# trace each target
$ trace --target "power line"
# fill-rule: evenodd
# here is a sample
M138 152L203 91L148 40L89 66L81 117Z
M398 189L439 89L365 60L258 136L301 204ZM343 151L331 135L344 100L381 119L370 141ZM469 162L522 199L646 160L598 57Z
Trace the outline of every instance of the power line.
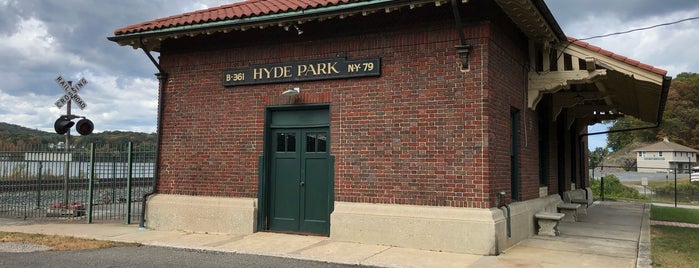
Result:
M600 38L624 34L651 29L659 27L671 25L676 24L687 21L695 20L699 19L699 17L689 17L691 18L686 18L684 19L666 23L659 24L651 26L633 29L621 32L618 32L601 35L578 39L576 40L586 40Z

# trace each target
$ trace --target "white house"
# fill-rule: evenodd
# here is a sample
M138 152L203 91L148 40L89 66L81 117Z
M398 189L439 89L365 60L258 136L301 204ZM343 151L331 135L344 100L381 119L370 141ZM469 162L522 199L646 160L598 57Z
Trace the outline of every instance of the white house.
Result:
M688 173L691 167L697 164L697 156L698 150L675 143L671 142L665 137L663 141L644 147L634 150L637 158L637 171L650 173L671 171L676 168L678 173Z

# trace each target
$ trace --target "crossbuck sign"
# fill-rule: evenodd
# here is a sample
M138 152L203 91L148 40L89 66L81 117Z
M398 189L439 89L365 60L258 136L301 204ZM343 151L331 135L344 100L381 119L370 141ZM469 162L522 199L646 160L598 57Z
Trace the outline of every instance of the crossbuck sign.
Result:
M65 105L68 101L72 100L79 106L81 110L85 109L87 105L82 98L78 95L78 91L82 88L87 84L87 80L82 78L72 87L70 82L65 80L60 74L54 81L65 90L65 94L54 103L59 108Z

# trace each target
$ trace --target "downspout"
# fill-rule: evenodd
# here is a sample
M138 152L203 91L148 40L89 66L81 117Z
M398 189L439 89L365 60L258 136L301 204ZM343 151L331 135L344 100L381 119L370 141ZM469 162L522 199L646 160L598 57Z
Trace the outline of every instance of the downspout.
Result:
M153 176L154 176L152 188L150 192L144 194L142 198L142 207L140 216L139 229L145 229L145 217L147 198L157 192L157 184L160 172L160 154L162 130L163 99L163 96L167 81L168 75L150 53L150 51L146 50L141 38L139 38L140 47L159 71L159 72L155 74L159 82L157 124L156 135L155 168Z
M455 46L457 53L460 57L461 61L461 68L463 72L469 69L469 52L472 46L466 43L466 38L463 29L462 20L460 15L459 8L458 0L452 0L451 3L454 17L457 30L459 34L460 44Z
M506 198L506 193L505 191L501 191L495 197L497 205L500 208L505 207L507 215L506 216L506 225L507 237L510 238L511 236L511 212L509 204L506 201L505 196ZM503 203L505 204L500 204Z

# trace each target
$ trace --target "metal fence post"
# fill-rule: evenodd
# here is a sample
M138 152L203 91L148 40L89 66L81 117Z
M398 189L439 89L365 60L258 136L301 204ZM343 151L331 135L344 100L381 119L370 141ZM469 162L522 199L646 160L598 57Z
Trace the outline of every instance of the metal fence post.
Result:
M127 166L126 199L126 224L131 224L131 203L132 181L132 159L133 151L132 142L128 142L128 147Z
M90 165L88 184L88 194L87 219L87 224L92 223L93 199L94 184L95 174L94 169L95 171L95 148L94 143L90 143L90 158L89 167Z
M117 202L116 194L117 176L117 165L116 160L113 156L112 158L112 175L111 180L112 182L111 187L112 185L112 190L111 203Z
M42 176L42 172L43 166L41 161L38 162L38 167L37 188L37 194L36 209L40 209L41 207L41 190L42 184L41 186Z
M600 178L600 193L601 201L604 201L604 173L601 173ZM604 169L604 165L602 165L601 170L602 172Z
M675 168L674 173L674 207L677 207L677 168Z

